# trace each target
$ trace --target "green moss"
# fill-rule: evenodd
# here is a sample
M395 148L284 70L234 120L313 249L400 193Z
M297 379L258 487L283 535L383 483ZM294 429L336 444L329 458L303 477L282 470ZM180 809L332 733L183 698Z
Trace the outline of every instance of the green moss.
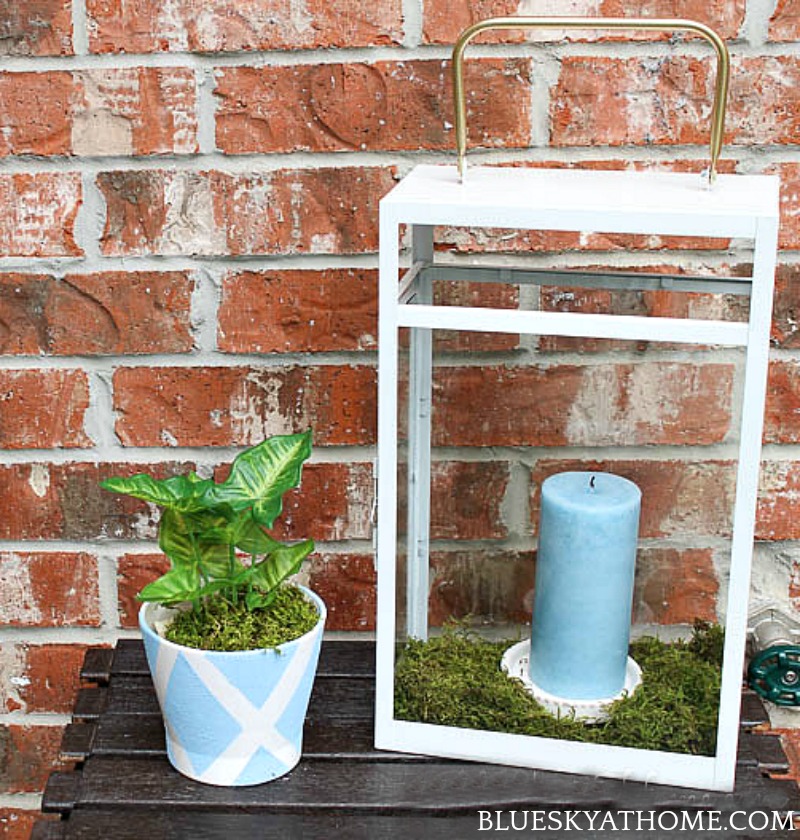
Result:
M691 641L668 644L649 636L632 643L631 653L643 670L643 683L633 695L610 705L607 721L592 725L575 720L572 716L556 717L545 710L527 692L520 681L507 676L500 668L502 654L515 640L492 642L482 640L466 629L456 626L446 627L443 635L425 642L410 640L402 651L396 669L395 715L401 719L451 726L703 755L714 755L719 698L723 631L719 627L697 622Z
M317 608L297 587L283 586L277 590L275 597L269 606L249 611L242 601L234 605L222 598L209 599L200 610L193 610L179 613L167 629L166 638L171 641L189 647L217 651L235 651L271 648L300 637L313 628L319 619Z

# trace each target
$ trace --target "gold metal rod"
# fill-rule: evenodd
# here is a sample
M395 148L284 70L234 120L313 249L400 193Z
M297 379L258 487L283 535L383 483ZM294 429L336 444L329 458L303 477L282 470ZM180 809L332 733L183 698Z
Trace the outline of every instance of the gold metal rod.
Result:
M717 57L717 70L711 128L709 181L713 182L723 143L724 126L730 75L730 56L726 45L719 35L705 24L685 19L546 17L499 17L483 20L465 29L458 38L452 52L452 64L455 110L455 127L459 178L463 180L466 170L467 129L466 124L466 106L463 77L463 62L465 49L471 40L484 31L495 29L601 29L618 30L622 29L667 32L687 31L699 35L714 47Z

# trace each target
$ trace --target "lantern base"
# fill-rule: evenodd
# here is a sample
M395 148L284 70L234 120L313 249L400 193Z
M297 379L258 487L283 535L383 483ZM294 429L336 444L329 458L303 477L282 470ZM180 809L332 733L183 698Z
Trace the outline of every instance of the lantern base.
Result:
M536 685L529 677L530 640L525 640L514 645L504 653L501 663L502 669L510 676L520 680L536 701L552 714L560 716L574 715L576 719L589 723L600 722L607 718L606 707L615 701L631 695L642 682L642 670L631 657L627 658L625 681L622 689L613 696L596 699L572 699L559 697L548 692Z

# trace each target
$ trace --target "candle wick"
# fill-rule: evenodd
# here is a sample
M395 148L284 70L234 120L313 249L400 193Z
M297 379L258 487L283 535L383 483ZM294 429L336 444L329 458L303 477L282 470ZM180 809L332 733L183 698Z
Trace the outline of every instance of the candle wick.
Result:
M589 485L591 490L595 490L595 482L596 478L593 474L590 479Z

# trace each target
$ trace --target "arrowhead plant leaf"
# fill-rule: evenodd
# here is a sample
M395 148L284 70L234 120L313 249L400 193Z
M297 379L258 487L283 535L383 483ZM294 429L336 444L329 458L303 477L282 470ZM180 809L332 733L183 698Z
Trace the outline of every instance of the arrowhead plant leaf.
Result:
M314 549L313 541L307 540L288 546L276 540L267 532L281 512L283 494L299 485L303 463L311 454L311 435L309 431L299 434L274 436L243 452L235 458L227 479L220 484L192 473L158 480L144 473L126 477L112 477L100 483L104 489L134 497L159 506L163 509L159 527L159 546L172 564L169 572L140 590L139 599L170 605L191 601L195 609L201 609L204 599L223 597L232 603L243 602L250 610L268 607L279 585L298 570L303 561ZM236 551L250 555L250 563L243 563Z

